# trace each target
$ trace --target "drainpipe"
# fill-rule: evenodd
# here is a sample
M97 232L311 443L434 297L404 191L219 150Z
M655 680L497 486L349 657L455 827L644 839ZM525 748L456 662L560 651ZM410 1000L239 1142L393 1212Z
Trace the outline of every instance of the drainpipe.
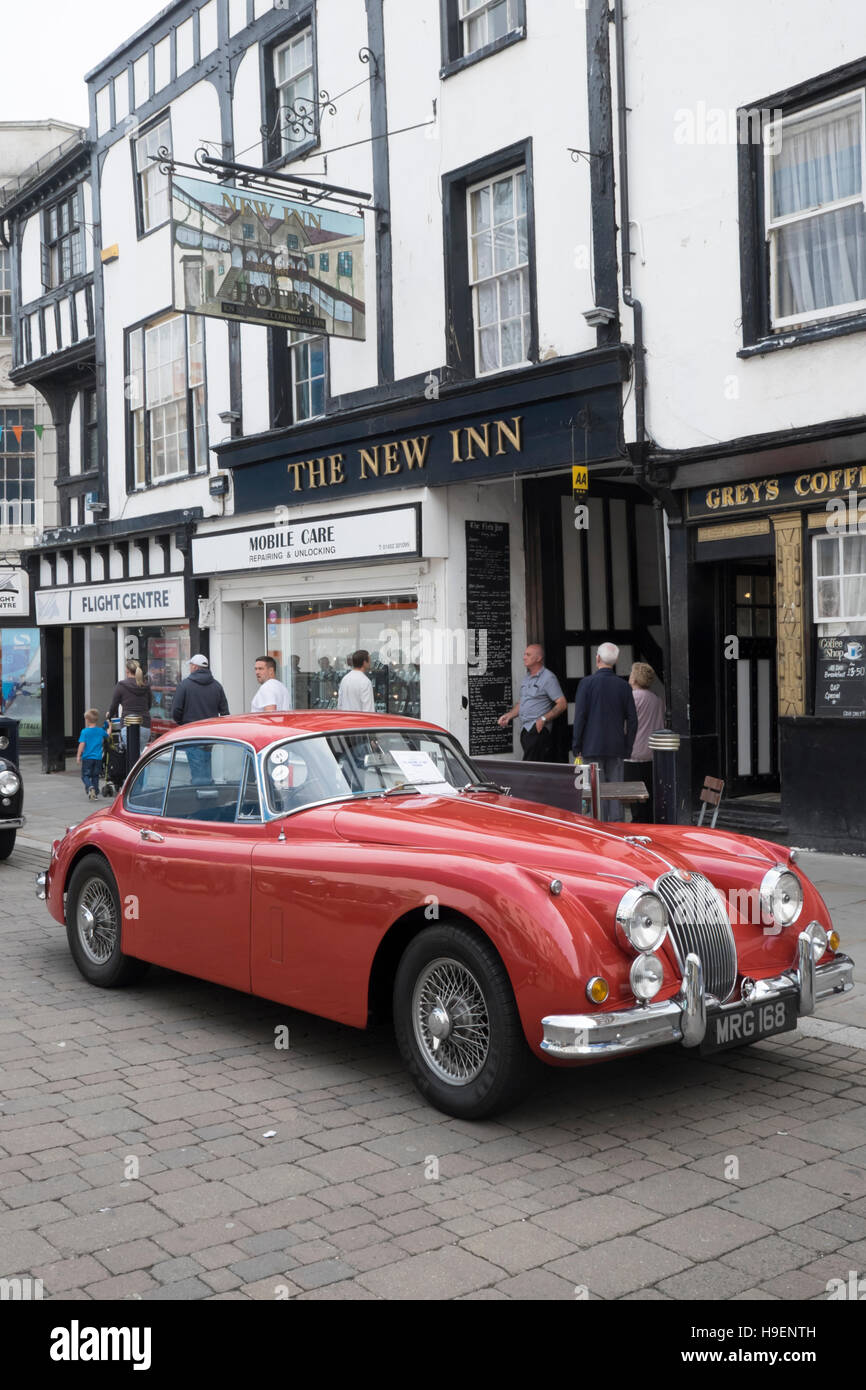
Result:
M646 454L647 450L645 354L642 304L633 294L631 274L631 246L629 197L626 81L623 0L614 0L613 20L615 28L618 122L618 140L621 256L622 260L622 299L633 314L634 368L636 442L631 456L636 484L652 496L655 515L665 670L665 708L666 724L670 721L671 658L670 621L667 568L665 562L664 509L658 488L649 482L646 475Z

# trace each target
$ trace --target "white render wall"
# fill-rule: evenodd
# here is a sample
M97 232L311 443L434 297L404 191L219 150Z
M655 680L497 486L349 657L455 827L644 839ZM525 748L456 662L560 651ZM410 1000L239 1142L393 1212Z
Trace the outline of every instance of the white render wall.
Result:
M631 212L643 233L647 264L633 256L634 294L643 302L648 376L648 432L662 449L679 449L863 414L861 333L742 360L735 355L742 345L736 141L718 142L720 109L731 122L738 107L762 107L774 93L864 56L863 10L849 0L827 0L818 12L809 0L728 0L712 24L693 0L645 0L627 5L627 85ZM625 337L631 338L630 314L625 310ZM638 230L633 229L635 252L641 251ZM693 128L694 143L682 143Z

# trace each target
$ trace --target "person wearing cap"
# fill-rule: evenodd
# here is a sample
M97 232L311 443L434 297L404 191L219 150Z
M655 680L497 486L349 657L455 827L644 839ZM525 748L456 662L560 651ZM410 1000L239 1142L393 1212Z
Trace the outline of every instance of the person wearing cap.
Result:
M199 653L190 658L190 673L176 688L171 715L176 724L187 724L199 720L226 715L230 712L223 686L213 677L207 656Z

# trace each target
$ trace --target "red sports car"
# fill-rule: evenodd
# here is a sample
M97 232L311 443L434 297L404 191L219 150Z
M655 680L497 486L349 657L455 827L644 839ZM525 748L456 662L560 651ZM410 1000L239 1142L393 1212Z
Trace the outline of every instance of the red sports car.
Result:
M604 825L576 813L517 800L481 777L453 737L433 724L383 715L302 712L224 718L176 728L149 746L112 805L97 811L55 843L39 888L56 920L66 925L72 957L88 982L109 988L131 983L151 962L358 1027L391 1009L400 1052L418 1088L432 1104L453 1115L479 1119L513 1102L538 1058L550 1063L584 1063L673 1043L712 1052L789 1030L824 996L852 988L852 961L842 954L824 902L782 846L714 830L685 827Z

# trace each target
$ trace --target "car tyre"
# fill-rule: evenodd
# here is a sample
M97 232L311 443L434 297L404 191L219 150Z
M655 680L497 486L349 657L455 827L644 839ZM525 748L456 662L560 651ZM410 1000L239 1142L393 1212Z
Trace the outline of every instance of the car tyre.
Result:
M126 955L121 950L121 915L119 895L113 874L108 864L99 854L89 854L77 864L69 882L66 900L67 937L73 959L82 976L90 983L103 988L120 988L136 982L147 971L147 963Z
M13 851L16 840L17 829L10 830L0 830L0 861L8 859Z
M531 1080L534 1061L525 1038L508 975L496 951L486 939L457 922L443 922L416 935L405 949L395 976L393 999L394 1027L399 1050L416 1087L429 1102L443 1112L463 1119L481 1119L507 1108L517 1101Z

